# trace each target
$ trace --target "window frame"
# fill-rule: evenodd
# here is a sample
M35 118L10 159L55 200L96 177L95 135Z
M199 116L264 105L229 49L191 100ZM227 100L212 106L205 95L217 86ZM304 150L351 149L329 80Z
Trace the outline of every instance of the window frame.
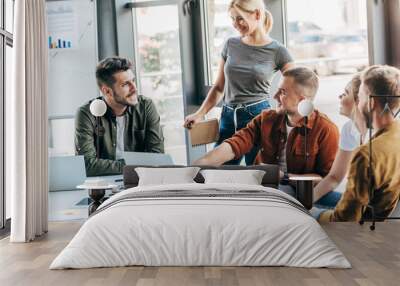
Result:
M177 5L179 22L180 55L180 59L182 71L183 105L184 117L193 111L190 107L197 98L197 84L196 80L198 72L195 67L196 60L194 51L195 39L193 33L194 29L193 26L197 24L194 19L198 9L198 5L195 6L191 13L184 13L183 5L186 3L185 0L158 0L148 1L144 0L128 2L127 0L115 0L116 4L115 10L116 12L116 26L118 50L118 55L133 59L136 66L138 63L138 51L135 49L137 45L137 33L135 25L136 21L133 11L134 8L139 8L163 5ZM199 151L203 147L191 147L188 133L185 129L185 139L187 164L189 164L205 152ZM140 79L138 76L138 87L140 90ZM135 73L139 72L136 69Z
M5 125L6 127L5 119L6 87L6 83L5 79L6 73L6 52L7 46L13 48L13 34L6 30L6 5L5 0L0 0L1 9L0 34L0 59L2 64L0 70L0 116L1 120L0 125L0 237L8 234L10 229L10 219L7 219L6 214L6 199L5 176ZM12 4L14 5L14 0ZM14 13L14 8L12 10Z

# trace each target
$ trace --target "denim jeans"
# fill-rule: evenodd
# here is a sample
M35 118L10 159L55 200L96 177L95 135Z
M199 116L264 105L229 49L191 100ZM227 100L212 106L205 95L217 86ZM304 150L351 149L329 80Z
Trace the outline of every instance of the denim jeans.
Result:
M314 203L314 207L310 210L311 215L317 220L319 220L320 215L325 211L330 209L334 209L337 204L339 201L342 195L342 193L334 191L332 191L327 194Z
M226 139L230 138L237 131L241 129L247 125L253 118L260 114L263 110L268 109L271 107L267 100L254 105L237 109L236 113L237 119L237 127L235 131L234 116L234 109L224 105L222 111L220 120L219 139L215 145L215 147L219 145ZM252 165L258 152L259 147L254 146L250 152L245 155L245 159L246 165ZM237 159L225 162L225 165L239 165L242 158Z
M337 204L339 201L342 195L342 193L334 191L332 191L321 197L316 203L315 201L314 205L319 208L330 209L334 209Z
M342 195L342 193L334 191L331 191L316 202L315 202L313 207L310 211L310 212L315 219L318 220L321 213L329 209L334 209L336 205L339 201ZM295 188L290 185L282 185L280 184L278 189L293 197L296 197L296 192Z
M285 185L279 184L278 189L283 192L295 198L296 198L296 191L295 187L294 187L290 185Z

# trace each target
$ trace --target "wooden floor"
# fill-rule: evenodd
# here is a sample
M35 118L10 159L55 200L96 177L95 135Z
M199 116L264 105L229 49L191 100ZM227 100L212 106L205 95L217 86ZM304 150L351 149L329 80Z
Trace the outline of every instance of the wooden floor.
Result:
M136 267L108 268L81 270L48 270L49 264L79 229L81 223L75 222L68 222L50 223L50 230L48 234L34 242L27 244L10 244L7 238L0 241L0 286L35 285L135 285L139 286L162 285L172 286L185 285L225 285L229 286L240 285L252 286L271 285L378 285L386 286L400 285L400 221L378 223L377 228L373 233L369 230L368 225L361 226L351 223L337 223L324 226L325 230L343 252L352 264L353 268L349 270L327 269L311 269L280 267Z

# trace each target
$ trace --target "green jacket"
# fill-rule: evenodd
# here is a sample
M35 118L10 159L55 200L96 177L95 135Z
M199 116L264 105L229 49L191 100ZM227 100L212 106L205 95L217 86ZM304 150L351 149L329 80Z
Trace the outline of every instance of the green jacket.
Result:
M100 126L104 127L104 135L99 137L100 159L96 158L97 143L96 126L96 118L90 112L89 108L91 101L79 108L75 120L75 151L77 155L84 155L87 176L96 176L122 174L122 169L125 164L124 160L116 160L117 123L116 118L109 106L106 112L100 119ZM145 152L164 153L164 140L160 124L160 117L152 100L143 96L138 96L138 103L134 106L129 106L125 114L126 118L125 120L124 147L125 151Z

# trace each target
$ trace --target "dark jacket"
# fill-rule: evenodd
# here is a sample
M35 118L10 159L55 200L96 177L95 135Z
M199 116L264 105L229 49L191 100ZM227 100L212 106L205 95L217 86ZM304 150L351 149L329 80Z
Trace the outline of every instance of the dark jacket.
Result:
M125 164L124 160L116 160L117 126L116 117L108 106L106 112L100 119L100 124L104 129L104 134L99 136L99 147L100 159L96 158L97 143L96 118L89 111L90 102L80 107L76 115L75 124L75 150L77 155L84 155L87 176L95 176L121 174L122 169ZM143 96L138 96L138 103L134 106L129 106L126 111L125 117L124 147L125 151L145 152L164 153L164 140L160 124L160 117L152 100Z

